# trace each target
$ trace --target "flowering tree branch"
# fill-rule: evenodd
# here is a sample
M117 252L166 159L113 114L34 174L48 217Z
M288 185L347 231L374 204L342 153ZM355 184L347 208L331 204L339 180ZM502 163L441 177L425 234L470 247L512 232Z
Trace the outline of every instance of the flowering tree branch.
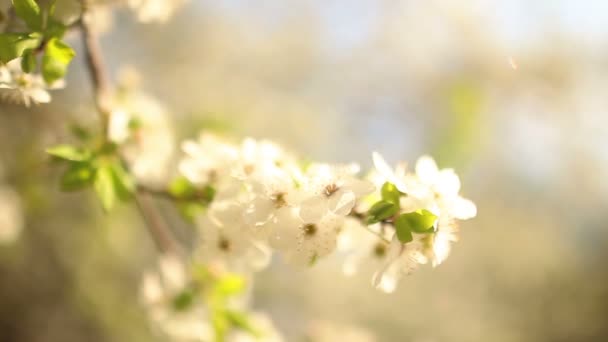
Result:
M90 17L87 11L88 7L87 0L81 0L83 12L78 24L80 28L84 49L87 68L93 88L96 107L99 115L103 140L107 139L108 133L108 128L111 112L108 102L112 89L106 69L101 48L98 37L90 26ZM149 195L150 191L144 191L144 187L137 187L134 197L137 207L143 217L149 232L159 251L163 253L177 253L180 248L170 229L166 225L164 220L158 213L151 202Z
M268 265L275 250L291 264L309 266L338 250L345 256L344 272L352 275L366 260L377 265L371 284L385 292L394 292L399 279L423 264L439 265L448 257L452 243L458 240L458 221L476 216L476 204L460 196L460 180L452 169L440 169L429 155L419 158L413 171L400 165L392 169L378 153L373 153L374 170L362 176L356 164L303 163L300 158L272 142L247 138L239 143L209 132L203 132L198 139L182 141L180 159L174 170L180 175L170 180L167 175L173 160L173 138L164 109L153 99L119 83L115 90L106 69L98 36L93 26L93 3L83 0L81 17L70 26L53 17L53 7L41 8L35 0L13 0L16 16L28 26L28 32L0 34L0 95L25 104L50 102L48 90L60 86L75 52L63 39L65 32L75 26L80 31L86 63L101 127L100 137L91 140L86 133L77 134L81 145L57 145L46 150L50 155L65 162L66 170L59 183L64 191L94 188L105 211L109 211L118 200L134 201L161 256L160 274L144 278L144 290L148 305L156 312L166 310L155 318L161 325L169 325L189 316L172 317L173 312L190 310L197 323L212 322L213 327L196 331L213 331L213 336L187 336L188 340L227 341L231 330L240 329L256 335L247 313L241 308L230 307L231 298L244 293L244 278L231 273L249 274ZM156 207L153 197L169 200L188 218L194 218L198 234L191 265L185 265L184 251ZM152 2L129 2L130 6L143 7L137 18L142 21L167 19L179 0L160 0ZM168 333L176 330L167 326Z

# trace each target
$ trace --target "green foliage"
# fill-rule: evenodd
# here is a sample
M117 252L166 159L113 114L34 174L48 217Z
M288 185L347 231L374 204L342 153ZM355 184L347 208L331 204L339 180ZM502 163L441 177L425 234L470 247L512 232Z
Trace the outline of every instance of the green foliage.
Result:
M24 20L28 27L33 30L40 31L42 28L43 19L42 21L42 12L39 6L35 0L12 0L13 5L16 13L20 18Z
M47 39L56 38L61 39L64 35L67 29L67 27L61 22L49 16L46 29L44 33L44 34Z
M100 165L96 170L94 182L94 188L102 204L102 207L107 211L111 210L114 206L117 200L125 200L129 199L135 190L135 183L131 177L118 162L111 162L109 163Z
M173 299L173 308L178 311L182 311L186 310L191 307L193 303L195 298L195 293L191 290L189 289L185 289L185 290L181 292L176 296Z
M50 84L64 77L68 67L75 54L74 50L64 42L56 38L51 38L46 45L45 54L42 60L42 74L45 81Z
M168 190L170 194L178 198L190 198L196 194L197 190L193 184L189 180L184 177L178 177L172 181L169 185Z
M58 145L46 150L53 157L68 163L68 168L62 176L60 185L62 190L67 191L79 190L92 185L100 200L105 211L109 211L112 208L117 200L125 200L130 199L136 188L136 185L132 177L124 168L117 157L113 155L114 151L109 147L105 145L95 152L85 148L80 148L70 145Z
M407 219L408 218L404 216L405 214L400 216L395 220L394 227L395 225L396 234L400 242L405 243L412 241L413 239L411 228Z
M114 205L118 196L115 187L113 173L112 169L108 166L102 166L97 169L95 175L94 184L94 188L101 203L104 210L109 211Z
M35 55L35 51L31 49L26 49L28 50L25 50L22 56L21 66L23 71L27 73L32 73L30 72L36 71L35 70L37 66L37 60Z
M63 175L61 179L60 186L63 191L73 191L80 190L91 185L95 176L95 171L92 167L90 163L71 163L70 167L67 170Z
M36 49L40 45L41 37L39 33L0 33L0 62L4 64L14 59L22 56L27 49Z
M389 182L385 182L382 187L381 190L381 195L383 200L399 205L401 193L394 184L393 184Z
M244 278L236 274L228 274L219 278L214 288L213 296L224 298L237 295L242 293L245 289L246 283Z
M379 222L389 218L396 214L399 208L397 204L385 200L381 200L373 205L368 211L367 224L371 224Z
M249 316L245 312L230 310L226 310L224 314L231 325L236 328L240 329L247 332L257 338L261 337L261 333L255 327L252 323Z
M400 215L395 221L395 227L397 235L400 241L404 243L412 241L412 232L424 234L433 232L433 226L437 218L437 216L427 210L423 209L417 211Z
M92 158L92 154L90 150L86 149L78 148L74 146L68 145L62 144L64 145L57 145L46 150L47 153L54 157L70 161L81 162L87 161Z
M191 221L209 205L215 196L215 190L212 186L208 185L202 188L198 188L184 177L178 177L169 184L168 189L169 194L170 194L178 200L177 207L183 217L188 220Z

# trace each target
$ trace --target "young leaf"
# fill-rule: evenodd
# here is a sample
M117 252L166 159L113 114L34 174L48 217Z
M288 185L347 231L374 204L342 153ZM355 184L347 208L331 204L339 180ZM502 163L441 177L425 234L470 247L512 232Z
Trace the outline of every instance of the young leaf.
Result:
M47 149L46 152L54 157L70 161L81 162L88 161L92 155L90 151L85 149L78 148L74 146L68 145L58 145Z
M70 167L63 175L61 179L60 185L62 191L73 191L80 190L92 184L95 173L90 164L86 163L73 163Z
M252 323L250 318L248 317L246 313L238 311L232 310L226 310L225 315L228 320L232 326L242 330L258 338L261 337L261 333L255 327Z
M408 215L407 214L403 214L398 217L395 221L394 225L395 225L396 234L401 243L405 243L409 242L413 240L410 224L407 217L404 215Z
M215 289L214 293L215 295L223 298L233 296L242 293L245 289L246 284L245 279L241 276L234 274L229 274L220 278L217 283Z
M399 201L401 194L397 188L394 184L389 182L385 182L382 187L381 190L381 195L383 200L394 203L398 205L399 205Z
M0 33L0 63L4 64L16 58L21 57L26 50L30 49L34 49L39 46L41 39L40 35L35 33Z
M185 198L193 196L196 192L196 188L194 186L189 180L184 177L178 177L171 182L168 189L169 193L178 198Z
M110 165L112 173L113 180L114 186L114 190L118 198L125 200L129 199L135 190L135 183L131 175L118 163Z
M375 204L370 208L368 213L367 224L371 224L379 222L388 218L394 215L397 211L399 207L395 203L384 200L381 200Z
M175 310L179 311L183 311L187 309L192 305L194 301L195 295L191 290L186 289L173 298L173 306Z
M434 223L438 217L426 209L422 209L417 211L400 215L397 221L399 221L401 225L406 226L408 230L418 233L428 233L432 232Z
M205 205L197 202L189 201L185 201L177 203L177 208L182 217L189 222L194 223L197 216L201 213L206 209Z
M42 71L43 77L46 83L50 84L64 77L67 71L69 64L75 55L75 53L73 49L63 42L56 38L52 38L47 43L44 55L42 61Z
M56 38L61 39L64 35L67 29L67 27L61 22L49 16L46 29L44 33L45 37L48 39L52 38Z
M42 15L41 10L39 6L35 0L12 0L13 5L16 13L21 19L23 19L30 29L38 31L42 30Z
M113 207L116 200L117 196L115 189L115 185L113 173L111 165L103 165L97 169L95 174L94 185L95 190L101 202L102 206L105 211L109 211Z
M36 69L37 65L37 60L33 49L28 49L26 50L25 50L22 56L21 65L23 71L27 73L31 73L32 72Z

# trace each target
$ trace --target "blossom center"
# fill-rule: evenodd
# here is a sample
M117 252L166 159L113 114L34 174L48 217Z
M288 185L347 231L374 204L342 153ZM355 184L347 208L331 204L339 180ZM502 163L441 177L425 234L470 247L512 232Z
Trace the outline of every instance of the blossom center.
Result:
M224 237L220 237L220 238L218 242L218 247L221 251L228 252L231 250L231 242L227 239Z
M315 235L317 235L316 234L318 230L317 226L314 224L310 223L308 224L304 224L301 228L303 232L305 237L309 238Z
M279 208L284 207L287 203L285 198L286 194L282 192L278 192L272 196L272 201L274 202L275 206L275 208Z
M334 183L330 183L332 184L327 185L323 190L324 195L328 197L329 197L339 190L339 187Z
M373 255L379 258L385 257L387 249L385 244L381 242L378 242L374 247L373 251Z

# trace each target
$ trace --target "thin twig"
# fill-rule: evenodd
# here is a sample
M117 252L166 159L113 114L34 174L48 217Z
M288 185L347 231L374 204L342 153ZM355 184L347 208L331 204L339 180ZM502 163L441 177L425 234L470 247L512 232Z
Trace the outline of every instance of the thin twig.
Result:
M110 111L108 102L111 95L112 89L105 67L103 60L103 56L97 35L93 31L90 26L90 18L87 14L87 0L81 0L83 10L81 19L78 23L82 36L87 67L93 87L95 102L100 119L102 128L103 139L105 140L107 136ZM177 241L174 237L171 231L165 224L163 217L159 215L150 198L149 194L138 189L133 197L140 212L146 223L148 230L160 252L165 253L180 253L181 249Z
M164 224L164 220L158 213L156 208L154 207L148 194L144 193L135 194L134 199L139 210L146 223L148 230L160 252L167 254L174 254L180 251L179 245L171 233Z
M93 90L95 95L95 103L99 114L102 127L103 138L107 137L109 116L110 112L107 102L111 92L111 88L103 60L99 41L97 36L90 26L90 22L91 18L88 14L87 7L87 1L81 0L83 10L81 19L79 23L85 51L85 56L87 65L93 86Z
M155 197L162 198L173 201L180 202L188 202L192 201L199 202L205 204L210 203L213 199L213 194L208 193L203 191L196 191L191 193L178 196L166 190L154 188L140 184L137 186L137 190L142 193L146 193Z

